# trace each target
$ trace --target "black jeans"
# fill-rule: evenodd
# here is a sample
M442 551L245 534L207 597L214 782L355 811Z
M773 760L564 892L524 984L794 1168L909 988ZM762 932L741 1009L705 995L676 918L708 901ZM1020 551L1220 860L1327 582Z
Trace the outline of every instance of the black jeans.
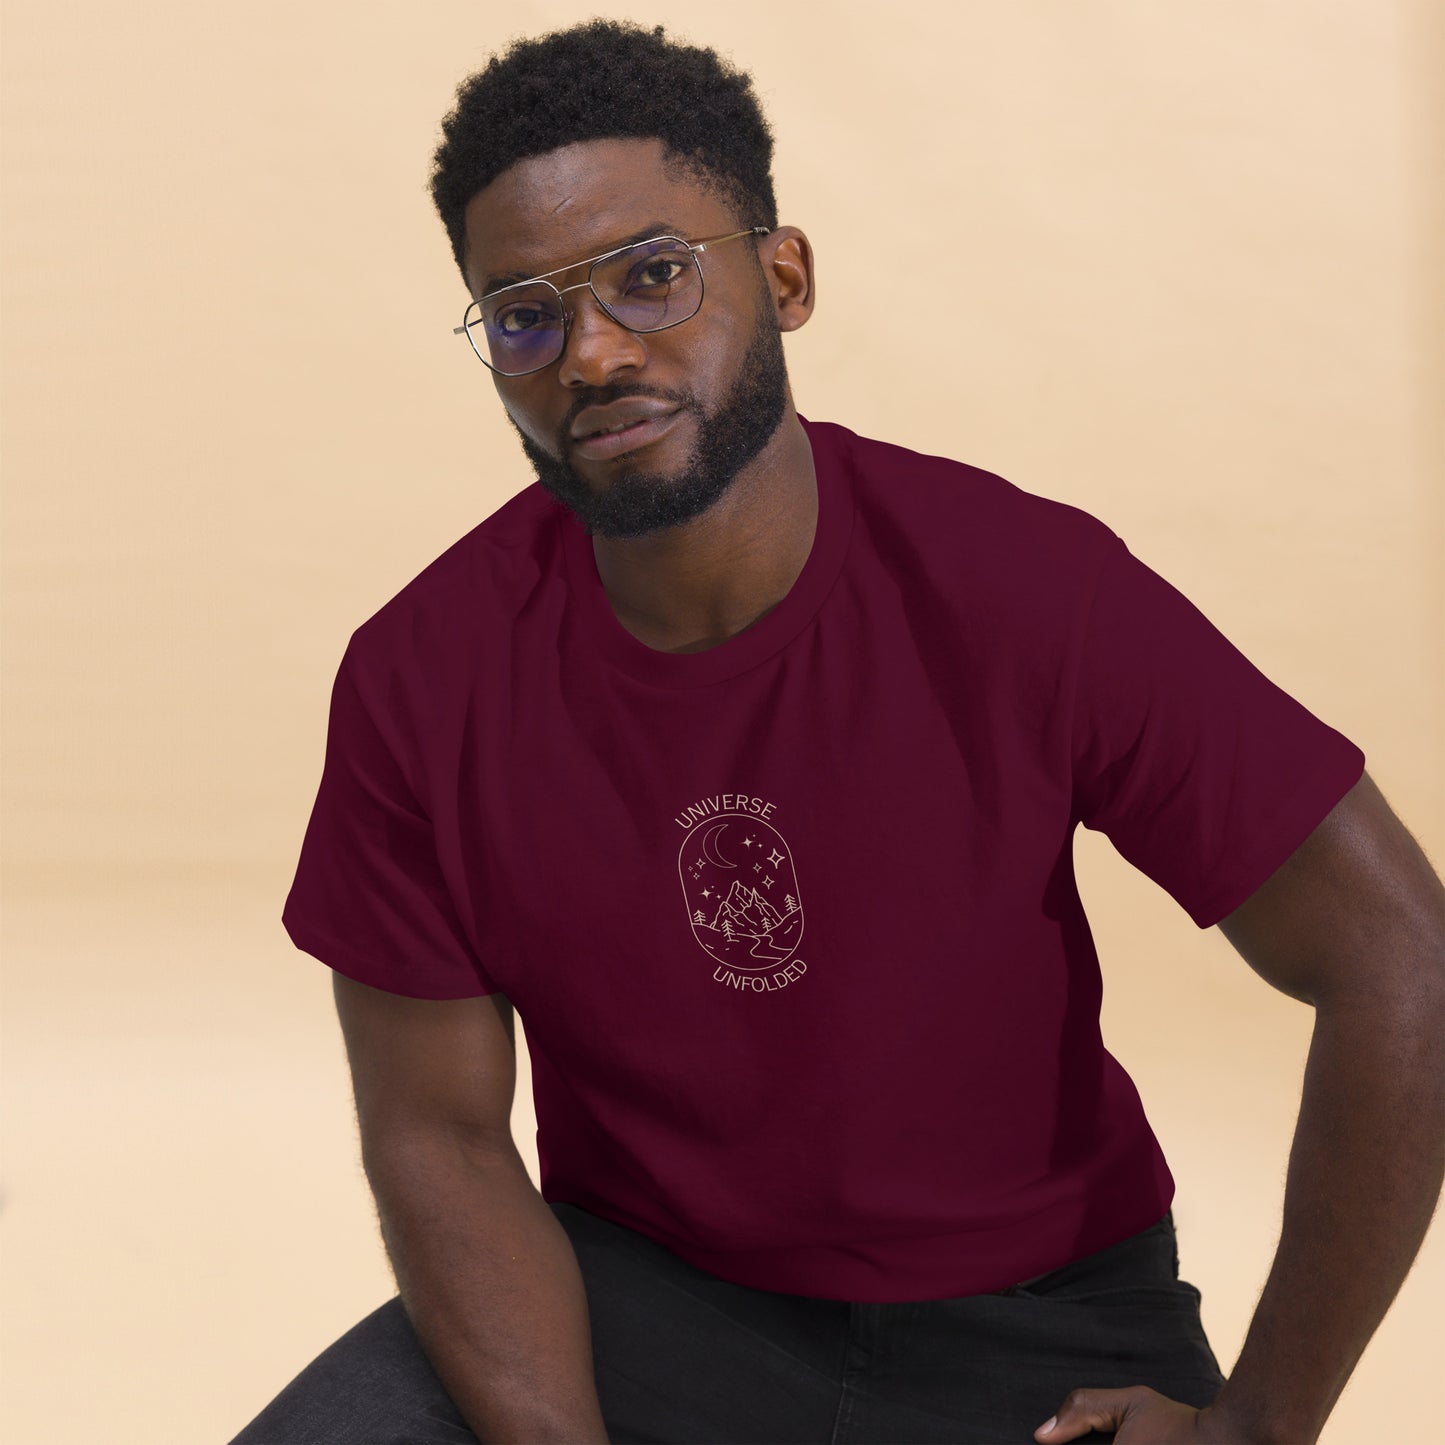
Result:
M1201 1325L1199 1289L1179 1277L1173 1212L1132 1238L998 1293L917 1302L851 1303L746 1288L699 1270L648 1238L570 1204L550 1206L574 1245L588 1297L597 1391L611 1442L845 1445L932 1445L932 1441L1031 1445L1033 1432L1074 1388L1146 1385L1197 1408L1210 1404L1225 1381ZM291 1381L230 1445L469 1445L476 1443L421 1348L397 1296L356 1324ZM1114 1434L1091 1430L1079 1440L1111 1441Z

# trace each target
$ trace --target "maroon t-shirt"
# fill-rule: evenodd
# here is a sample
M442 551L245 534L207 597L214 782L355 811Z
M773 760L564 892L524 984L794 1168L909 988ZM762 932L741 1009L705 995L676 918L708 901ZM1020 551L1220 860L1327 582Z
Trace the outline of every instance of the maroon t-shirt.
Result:
M664 654L633 638L610 610L587 533L535 482L456 542L352 634L334 684L323 774L282 921L296 945L352 979L406 996L446 1000L503 991L522 1017L532 1060L541 1191L641 1232L704 1270L754 1288L857 1301L925 1300L996 1290L1120 1241L1161 1218L1175 1185L1130 1078L1100 1040L1100 968L1072 868L1075 825L1097 829L1205 929L1237 907L1275 871L1364 773L1364 753L1260 673L1193 605L1093 516L976 468L805 421L816 464L820 516L808 561L784 600L743 633L703 653Z

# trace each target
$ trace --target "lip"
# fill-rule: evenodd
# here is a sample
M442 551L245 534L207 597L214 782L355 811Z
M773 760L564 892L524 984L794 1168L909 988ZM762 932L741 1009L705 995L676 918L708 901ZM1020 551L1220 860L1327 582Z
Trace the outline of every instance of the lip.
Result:
M619 431L573 438L573 449L581 457L588 460L608 460L651 444L660 439L673 429L682 414L679 408L660 413L640 415ZM608 424L601 408L581 414L577 422L582 425ZM612 425L625 419L619 415Z

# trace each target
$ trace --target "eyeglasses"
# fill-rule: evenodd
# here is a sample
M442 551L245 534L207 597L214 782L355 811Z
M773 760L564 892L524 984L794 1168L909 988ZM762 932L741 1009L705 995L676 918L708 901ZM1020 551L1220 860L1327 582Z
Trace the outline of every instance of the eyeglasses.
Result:
M770 234L767 226L754 227L689 243L673 235L650 238L491 292L467 306L462 326L453 329L453 334L465 334L479 359L498 375L520 376L541 370L562 356L573 317L561 301L566 292L586 288L609 316L631 332L648 333L669 329L698 314L705 289L696 254L736 238ZM558 289L546 278L572 271L588 265L587 280Z

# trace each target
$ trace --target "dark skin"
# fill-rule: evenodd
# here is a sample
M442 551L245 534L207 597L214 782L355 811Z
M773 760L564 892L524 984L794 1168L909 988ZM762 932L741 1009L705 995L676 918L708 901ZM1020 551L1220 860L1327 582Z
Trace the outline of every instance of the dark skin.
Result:
M1421 1248L1445 1178L1445 888L1425 854L1367 772L1274 875L1218 925L1232 946L1267 984L1314 1010L1315 1020L1285 1188L1281 1240L1240 1354L1213 1405L1198 1412L1142 1386L1121 1390L1080 1388L1060 1403L1055 1428L1034 1433L1041 1445L1074 1439L1092 1429L1114 1431L1117 1445L1199 1445L1243 1441L1306 1445L1318 1439L1327 1418Z
M592 536L598 572L617 618L641 642L663 652L693 652L713 647L755 624L785 597L808 559L816 526L818 500L812 453L789 395L778 431L711 508L686 523L630 538ZM554 365L525 377L493 377L501 401L520 431L553 456L570 411L588 391L621 384L691 393L706 410L714 408L736 380L761 307L781 333L804 325L814 305L813 251L801 230L783 226L763 238L743 238L702 256L706 294L699 314L676 328L648 334L631 333L606 314L585 289L567 293L574 317L564 354ZM467 278L474 297L485 293L488 278L540 275L603 253L661 220L686 239L724 234L750 222L688 172L669 164L658 140L608 139L571 145L517 163L475 196L466 209ZM591 487L607 488L621 463L643 459L651 471L680 472L696 435L696 420L685 414L665 436L627 457L598 461L572 453L565 458ZM552 280L561 287L586 279L584 269ZM755 247L764 277L746 253Z
M1239 1359L1213 1405L1197 1410L1140 1385L1125 1389L1078 1388L1061 1402L1052 1429L1034 1431L1039 1442L1072 1440L1093 1430L1113 1431L1120 1445L1214 1445L1313 1441L1417 1255L1445 1175L1445 890L1425 855L1366 774L1273 877L1219 925L1231 944L1268 984L1315 1009L1316 1023L1290 1162L1279 1249ZM817 522L817 490L811 452L789 394L781 426L713 505L687 522L630 538L592 537L598 571L619 621L646 645L671 653L705 650L746 629L782 601L806 562ZM629 334L580 290L567 297L576 314L566 350L557 363L528 377L495 379L501 400L520 431L554 456L572 408L587 391L627 382L691 395L709 412L732 388L761 315L786 332L804 324L813 308L813 255L803 232L785 226L756 241L747 238L706 256L703 310L672 331ZM517 164L476 196L467 209L468 282L477 297L490 278L537 276L605 252L660 219L689 239L724 233L749 223L697 180L667 164L659 141L609 140L570 146ZM686 416L647 449L649 467L665 474L683 470L697 423ZM618 475L616 462L568 457L588 486L605 489ZM756 245L763 282L745 251Z

